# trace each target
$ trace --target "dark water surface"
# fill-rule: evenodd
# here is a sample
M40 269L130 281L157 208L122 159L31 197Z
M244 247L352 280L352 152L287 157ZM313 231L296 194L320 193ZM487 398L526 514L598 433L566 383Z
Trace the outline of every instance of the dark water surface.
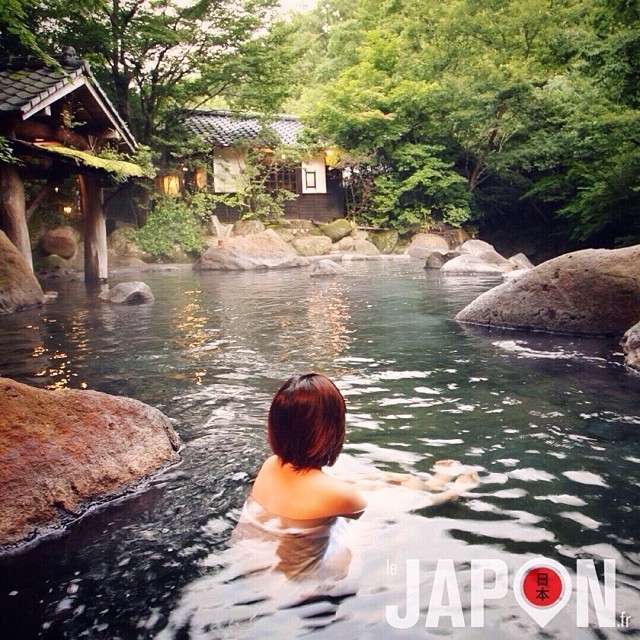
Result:
M454 313L497 281L424 272L419 263L350 263L348 278L326 280L310 278L306 269L274 273L196 273L186 270L142 274L157 298L152 305L125 307L102 304L79 283L59 284L60 297L46 307L0 318L0 374L42 387L88 388L132 397L157 407L169 415L185 443L182 464L154 480L144 492L84 517L65 533L16 556L0 558L0 626L3 638L293 638L419 638L445 635L457 638L607 638L640 636L640 437L640 378L626 372L615 341L477 330L452 323ZM359 574L343 592L293 593L286 584L231 573L234 561L227 543L252 478L267 451L262 431L269 400L282 378L300 369L320 369L334 378L348 400L348 437L342 467L427 472L437 458L454 458L480 468L481 484L457 502L429 508L414 491L395 489L369 493L370 510L351 529L358 541L353 555ZM600 628L590 595L589 628L576 628L576 594L544 631L516 604L510 585L517 568L536 554L560 562L575 580L576 558L593 559L600 574L603 558L616 560L616 614L630 614L629 627ZM485 558L500 558L509 567L509 594L486 607L484 628L469 627L470 561ZM437 559L453 559L467 627L453 629L451 617L442 617L438 628L424 628ZM396 631L385 622L386 605L405 606L407 559L420 559L422 613L414 628ZM114 281L140 279L138 274L120 274Z

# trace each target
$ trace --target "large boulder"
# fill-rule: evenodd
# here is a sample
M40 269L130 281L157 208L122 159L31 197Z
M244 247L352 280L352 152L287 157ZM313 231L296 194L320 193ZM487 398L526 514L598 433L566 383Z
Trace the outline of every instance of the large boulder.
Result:
M445 236L449 243L450 247L460 247L464 243L470 239L469 234L462 228L455 228L445 232Z
M9 313L40 305L44 302L44 292L23 256L8 238L4 232L0 231L0 313Z
M296 236L292 230L279 226L273 227L273 231L280 237L280 239L287 243L292 242Z
M455 319L461 322L500 327L588 335L622 335L627 328L635 323L640 316L640 245L615 250L589 249L567 254L546 262L484 293L456 315Z
M151 290L146 283L137 281L120 283L109 289L109 291L100 295L103 300L115 304L138 304L150 302L154 301L154 296Z
M152 257L141 248L139 244L135 241L134 236L135 231L133 227L122 226L115 229L107 236L108 249L109 257L134 257L143 260L148 260Z
M296 238L291 242L291 244L299 256L309 256L326 255L330 253L332 248L332 241L328 236L322 235L309 235Z
M288 218L280 221L279 225L282 227L293 231L295 235L299 235L294 232L308 232L316 230L314 223L309 219L294 219Z
M513 271L521 267L516 261L509 261L497 252L491 244L480 240L471 239L464 242L459 249L460 255L447 262L441 269L444 273L465 275L470 274L499 275Z
M315 264L310 275L313 277L332 276L337 276L346 275L348 272L343 266L330 259L322 259Z
M370 242L376 246L380 253L387 254L393 253L398 243L399 235L396 230L388 229L384 229L371 232L369 236Z
M356 239L354 242L354 251L357 256L371 257L375 257L380 255L380 251L378 249L373 243L368 240L362 239Z
M509 260L511 262L519 269L523 269L527 270L533 268L534 266L527 256L523 253L519 253L512 256Z
M110 232L107 237L108 256L124 256L128 254L128 246L132 239L133 232L133 228L129 227L117 227Z
M621 344L625 357L625 365L635 371L640 373L640 322L639 322L626 331L622 339Z
M341 239L337 244L337 249L340 251L350 251L354 250L355 244L355 240L352 236L348 236Z
M305 266L309 264L308 260L300 256L270 228L261 233L225 239L221 244L212 244L206 250L195 267L204 270L248 270L273 268L271 269Z
M322 233L329 237L333 243L337 242L343 238L350 235L352 231L352 226L350 222L342 217L329 223L322 225L321 229Z
M194 262L194 258L187 253L178 243L174 243L168 253L165 257L166 263L179 264L186 264Z
M475 239L471 239L464 242L460 247L460 252L464 254L478 255L483 254L487 252L496 252L495 248L490 244L484 241Z
M80 240L80 235L76 230L69 226L61 226L46 230L41 238L40 243L43 252L47 255L57 255L66 259L70 259L74 257L78 250L78 244Z
M441 272L451 274L475 274L498 275L515 270L517 266L493 250L489 250L478 254L470 253L464 253L455 257L442 266Z
M0 551L65 525L96 504L130 491L149 474L179 460L178 449L181 444L168 418L156 409L135 400L93 391L37 389L6 378L0 378L0 485Z
M434 250L438 250L444 253L449 252L449 244L443 236L433 233L419 233L414 236L409 246L405 252L414 258L424 259Z
M84 269L84 243L79 241L78 249L72 258L66 259L56 254L43 255L41 249L38 249L34 255L34 270L39 281L46 279L57 279L60 274L58 272L62 269L72 274L77 280L77 272L82 272Z
M149 268L149 264L139 258L131 256L115 256L109 260L109 266L116 268L124 268L140 270L146 270Z
M39 261L37 273L38 282L43 283L55 281L72 281L79 280L79 273L65 266L68 262L58 256L50 256L41 262Z

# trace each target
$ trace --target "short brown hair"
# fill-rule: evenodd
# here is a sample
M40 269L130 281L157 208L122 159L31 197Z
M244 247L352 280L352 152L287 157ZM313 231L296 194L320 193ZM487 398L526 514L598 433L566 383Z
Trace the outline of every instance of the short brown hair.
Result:
M297 374L288 379L275 394L268 415L268 440L273 451L283 463L290 463L295 469L316 468L334 464L342 448L345 434L345 423L346 405L343 397L333 382L323 374L311 372Z

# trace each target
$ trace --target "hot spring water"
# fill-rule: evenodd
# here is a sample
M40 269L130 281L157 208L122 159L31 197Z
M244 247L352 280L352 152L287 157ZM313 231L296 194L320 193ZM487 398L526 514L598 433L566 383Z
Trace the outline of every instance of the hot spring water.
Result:
M171 417L185 444L182 464L153 480L144 492L90 514L65 533L20 554L0 559L0 616L4 638L291 638L314 632L321 638L416 638L446 635L458 638L542 637L540 628L517 604L510 585L519 567L536 554L561 563L575 582L576 559L593 559L600 574L603 558L616 560L616 614L629 613L628 627L598 629L595 607L589 595L589 628L576 628L576 595L543 631L545 638L615 638L638 632L640 617L640 540L637 509L640 492L639 379L625 371L615 341L480 330L451 322L454 313L497 281L424 272L418 263L350 263L348 277L327 280L310 278L307 270L249 273L197 273L187 270L120 275L116 280L144 279L157 297L153 305L121 307L100 302L79 283L59 284L60 298L42 308L0 318L0 374L43 387L89 388L132 397L157 407ZM295 370L318 369L334 378L348 402L347 441L336 472L371 468L426 473L437 459L454 458L480 468L481 484L456 502L430 507L425 494L394 488L369 493L366 516L348 527L353 552L349 576L338 584L294 584L277 575L246 571L247 552L228 543L252 477L267 452L264 436L266 409L279 382ZM483 627L470 627L471 562L480 559L499 559L509 571L509 591L503 599L486 602ZM452 617L441 617L438 628L424 628L438 559L452 560L466 627L452 627ZM387 606L396 606L402 616L407 604L407 559L420 561L420 617L413 628L398 631L387 623Z

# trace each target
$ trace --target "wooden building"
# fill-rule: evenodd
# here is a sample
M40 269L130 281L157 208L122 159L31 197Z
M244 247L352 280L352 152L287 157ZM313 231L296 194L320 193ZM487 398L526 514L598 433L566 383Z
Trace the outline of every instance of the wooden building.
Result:
M90 281L105 281L108 274L105 218L103 208L103 189L132 177L143 175L143 170L135 164L98 155L107 147L126 152L134 152L136 145L135 140L91 72L88 64L77 56L71 47L64 54L54 57L56 65L49 65L36 56L12 57L0 60L0 141L4 148L4 159L0 155L0 227L32 265L31 249L27 221L47 192L59 179L76 174L80 193L85 259L85 280ZM24 180L38 180L42 184L29 203L25 201ZM8 150L14 158L5 158Z
M269 131L281 145L295 147L303 124L293 116L281 115L264 122L254 115L239 114L224 110L211 110L197 109L187 112L185 123L189 132L211 144L211 153L207 163L206 175L195 175L191 178L200 186L207 184L216 194L232 193L237 189L238 179L243 167L247 142L255 141L256 146L269 146L261 137L266 125ZM284 202L284 215L288 218L302 218L325 221L345 215L345 197L342 185L342 171L327 166L324 149L319 149L316 153L293 166L289 165L283 166L265 178L265 189L276 185L297 194L297 198ZM234 221L237 215L232 208L217 204L215 212L221 221ZM181 177L176 174L175 181L179 181Z

